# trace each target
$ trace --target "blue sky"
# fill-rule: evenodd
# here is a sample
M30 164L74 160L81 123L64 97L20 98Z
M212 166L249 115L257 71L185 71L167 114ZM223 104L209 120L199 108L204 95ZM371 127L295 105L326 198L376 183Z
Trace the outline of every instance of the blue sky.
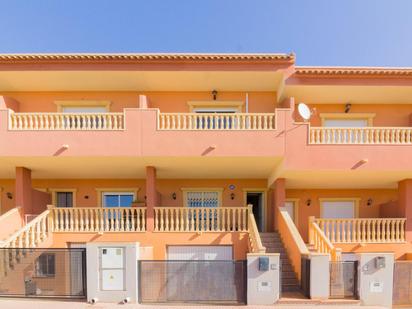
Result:
M27 0L0 0L0 53L61 52L282 52L296 52L298 65L408 66L412 66L412 0L209 0Z

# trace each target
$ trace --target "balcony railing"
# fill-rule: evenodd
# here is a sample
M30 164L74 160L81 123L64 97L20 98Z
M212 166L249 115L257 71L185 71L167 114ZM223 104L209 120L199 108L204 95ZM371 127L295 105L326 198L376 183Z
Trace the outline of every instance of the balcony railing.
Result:
M332 243L398 243L405 242L405 228L406 218L367 218L345 219L316 219L312 220Z
M155 207L155 216L154 227L156 232L239 232L248 232L248 208L244 207L219 207L213 208L201 207L197 208L181 207Z
M124 113L19 113L9 112L9 130L124 130L125 128Z
M158 129L161 130L276 130L276 117L274 113L196 113L158 113Z
M397 145L412 144L412 127L372 127L350 128L328 127L310 127L309 142L311 144L359 144L372 145L376 144L393 145Z
M146 208L124 207L126 208L93 208L80 207L76 208L51 208L50 217L51 215L51 225L54 232L144 232L146 229Z

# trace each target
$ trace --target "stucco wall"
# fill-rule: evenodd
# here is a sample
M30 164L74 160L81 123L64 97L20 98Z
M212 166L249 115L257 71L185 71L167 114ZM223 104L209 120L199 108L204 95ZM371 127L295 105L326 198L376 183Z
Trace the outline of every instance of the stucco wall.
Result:
M308 217L311 216L320 217L320 198L359 198L359 217L370 218L379 217L380 209L380 205L388 202L397 200L398 196L398 191L389 189L354 189L338 190L316 189L305 189L303 190L297 189L286 190L286 198L295 198L299 199L298 206L298 228L304 240L308 241ZM372 204L368 207L367 202L370 197L372 200ZM307 202L310 198L311 202L310 206L307 206Z
M2 94L19 101L19 112L57 112L57 107L54 101L59 100L107 100L111 102L110 111L115 112L121 112L125 108L134 108L138 107L138 98L139 94L147 95L150 108L158 108L163 112L189 112L189 108L188 101L208 101L212 100L211 92L103 92L11 92ZM276 104L276 92L249 92L249 112L273 112ZM246 92L218 92L217 100L236 101L240 101L245 102Z
M376 114L373 120L373 126L381 127L390 126L407 127L411 125L410 117L412 112L412 104L352 104L348 117L350 117L350 113L374 113ZM312 104L307 102L311 109L316 109L310 121L312 126L321 126L321 122L320 113L344 113L345 108L345 104L328 104Z

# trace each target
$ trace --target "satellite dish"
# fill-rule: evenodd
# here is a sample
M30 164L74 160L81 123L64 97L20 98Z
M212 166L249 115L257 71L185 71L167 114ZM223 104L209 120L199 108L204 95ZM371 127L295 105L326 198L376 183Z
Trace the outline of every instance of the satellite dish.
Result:
M311 112L308 106L304 103L299 103L298 106L298 110L299 114L305 121L309 120L311 116Z

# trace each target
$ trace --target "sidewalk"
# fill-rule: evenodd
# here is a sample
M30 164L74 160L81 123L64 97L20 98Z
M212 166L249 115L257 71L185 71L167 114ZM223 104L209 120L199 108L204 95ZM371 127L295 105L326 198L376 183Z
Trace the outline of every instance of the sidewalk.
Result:
M164 305L150 305L128 304L127 305L119 304L98 303L94 305L82 302L58 300L20 299L0 299L0 308L3 309L76 309L110 309L114 308L119 309L131 309L135 308L144 309L192 309L196 308L209 309L264 309L273 308L302 309L300 308L309 309L334 308L351 309L382 309L385 307L350 305L332 305L328 304L320 305L283 305L261 306L221 306L199 305L178 306Z

